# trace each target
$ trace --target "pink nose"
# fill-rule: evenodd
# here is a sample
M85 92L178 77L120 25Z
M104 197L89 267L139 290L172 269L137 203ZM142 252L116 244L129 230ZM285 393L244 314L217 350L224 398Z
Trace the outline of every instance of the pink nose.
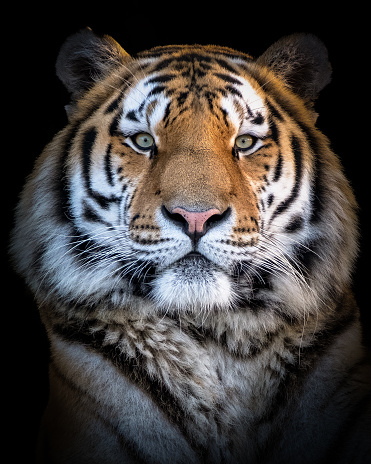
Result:
M215 208L200 212L196 212L188 211L179 207L175 207L171 212L174 214L180 214L185 220L188 224L188 233L193 234L197 233L200 234L204 234L205 230L205 224L209 218L215 215L221 216L221 212Z

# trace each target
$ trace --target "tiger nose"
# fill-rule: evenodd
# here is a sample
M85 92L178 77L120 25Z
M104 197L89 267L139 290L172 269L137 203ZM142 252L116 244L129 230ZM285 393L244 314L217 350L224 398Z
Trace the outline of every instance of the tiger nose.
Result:
M205 234L207 230L206 226L206 222L213 216L221 216L221 212L215 208L204 211L198 212L188 211L179 207L177 207L172 210L171 214L177 214L181 215L184 219L186 224L186 230L187 234L192 235L196 234L200 236Z
M170 213L164 205L162 209L164 215L173 222L182 226L186 234L192 238L195 242L204 235L205 235L211 226L215 225L224 219L228 214L231 208L229 208L223 213L218 209L214 208L204 211L190 211L180 207L173 208Z

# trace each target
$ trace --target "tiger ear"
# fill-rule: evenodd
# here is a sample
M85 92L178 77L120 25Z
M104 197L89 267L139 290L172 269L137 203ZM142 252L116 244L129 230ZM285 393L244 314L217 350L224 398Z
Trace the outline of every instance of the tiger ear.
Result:
M327 50L323 43L315 36L311 34L294 34L289 36L284 37L275 43L262 55L257 59L257 63L261 65L267 66L271 69L283 80L285 84L301 97L308 101L316 99L319 93L331 80L331 66L328 60L328 55Z
M78 98L82 93L89 89L94 82L98 81L107 75L110 71L124 62L130 57L114 39L106 35L100 37L93 33L91 29L87 28L67 38L59 53L56 64L56 73L74 99Z

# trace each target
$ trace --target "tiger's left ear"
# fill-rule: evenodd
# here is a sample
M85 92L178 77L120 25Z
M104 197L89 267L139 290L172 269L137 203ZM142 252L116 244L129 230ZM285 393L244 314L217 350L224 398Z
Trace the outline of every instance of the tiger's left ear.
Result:
M316 99L319 93L331 80L331 66L329 62L327 50L323 43L315 36L311 34L295 34L285 37L275 43L262 55L257 59L257 63L268 67L280 77L288 87L306 101L312 101Z

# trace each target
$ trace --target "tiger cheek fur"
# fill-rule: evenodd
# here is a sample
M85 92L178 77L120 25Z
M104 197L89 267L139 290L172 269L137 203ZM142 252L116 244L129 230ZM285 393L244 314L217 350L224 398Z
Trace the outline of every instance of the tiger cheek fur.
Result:
M356 202L338 160L325 136L316 128L313 102L330 79L331 70L324 45L313 35L300 34L281 39L257 59L229 48L209 45L155 47L132 58L112 38L84 30L66 40L57 61L57 73L72 95L68 111L69 123L44 150L24 188L17 210L11 250L15 266L35 294L51 345L50 396L40 431L39 462L68 463L276 463L366 462L370 455L369 430L370 369L362 345L358 309L351 291L351 275L358 248Z

